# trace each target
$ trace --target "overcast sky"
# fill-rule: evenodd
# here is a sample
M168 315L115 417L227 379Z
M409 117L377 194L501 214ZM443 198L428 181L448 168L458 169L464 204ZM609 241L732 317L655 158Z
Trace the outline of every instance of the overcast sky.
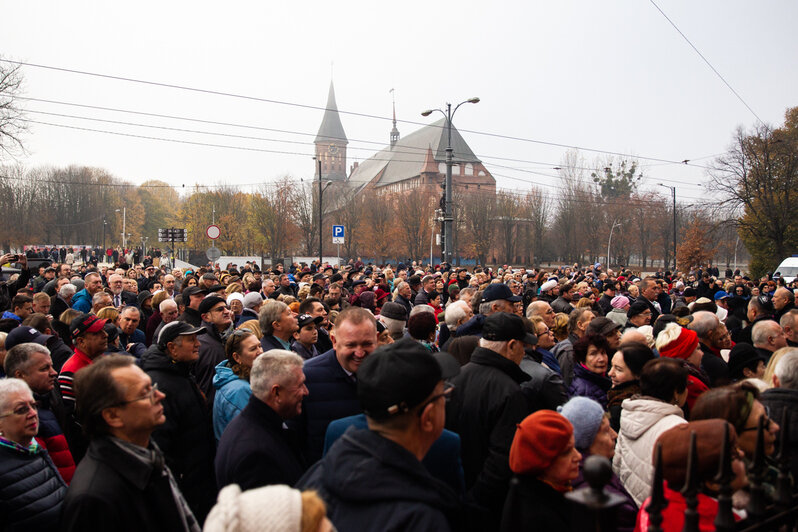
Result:
M452 2L162 2L3 2L0 20L0 55L17 61L254 97L268 102L140 84L25 65L25 96L62 103L25 102L29 120L106 131L102 133L32 123L26 142L30 154L19 159L24 165L84 165L100 167L134 184L156 178L176 185L269 183L285 176L313 178L313 139L321 121L331 75L349 144L349 163L369 157L389 140L392 87L395 91L398 128L403 136L441 116L420 117L421 111L478 96L480 104L462 106L453 120L473 149L495 176L499 187L522 190L535 184L553 193L559 185L555 169L566 150L543 142L705 165L728 147L736 126L752 127L757 120L649 0L476 2ZM798 2L791 0L764 1L655 1L763 121L779 126L788 107L798 105L798 33ZM699 184L707 179L705 168L644 160L645 188L656 189L659 182L677 186L679 199L689 203L704 195ZM278 131L207 124L64 105L72 103L252 126ZM218 133L210 135L49 115L40 112ZM254 151L186 144L111 134L107 132L248 148ZM585 163L592 167L602 155L582 150Z

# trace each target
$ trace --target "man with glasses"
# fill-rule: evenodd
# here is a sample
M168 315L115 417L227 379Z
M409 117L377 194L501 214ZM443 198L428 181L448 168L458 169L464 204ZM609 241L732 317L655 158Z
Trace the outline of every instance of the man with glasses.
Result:
M208 333L200 336L199 358L194 367L194 372L199 386L206 398L208 405L213 405L215 390L212 384L216 365L227 359L224 345L229 334L233 329L232 314L225 300L214 293L204 298L197 307L202 319L202 326Z
M151 437L163 451L167 463L178 479L178 485L196 518L202 522L215 502L216 490L213 468L215 442L212 430L210 411L191 371L192 365L198 360L200 344L198 338L207 335L207 329L195 328L184 322L174 321L164 327L154 343L141 358L141 367L166 396L162 403L166 422L155 429Z
M459 373L459 365L447 352L431 354L418 343L410 339L403 340L381 347L364 360L358 372L357 395L364 409L368 428L350 428L330 449L326 456L312 467L296 486L301 489L315 489L327 504L330 519L342 530L378 531L387 530L462 530L459 499L447 485L431 475L421 462L443 431L446 418L446 403L454 388L445 382Z
M151 438L151 433L165 422L163 400L165 396L142 370L135 365L135 358L111 353L76 375L75 384L80 422L91 441L87 454L78 466L64 502L61 529L65 531L105 530L126 531L151 530L199 532L200 526L188 506L158 446Z
M302 368L304 359L290 351L273 349L258 356L253 363L249 377L252 393L246 407L229 424L222 435L215 461L217 484L220 489L229 484L236 483L244 490L275 484L295 485L307 467L292 432L284 428L284 421L300 415L303 399L308 393Z

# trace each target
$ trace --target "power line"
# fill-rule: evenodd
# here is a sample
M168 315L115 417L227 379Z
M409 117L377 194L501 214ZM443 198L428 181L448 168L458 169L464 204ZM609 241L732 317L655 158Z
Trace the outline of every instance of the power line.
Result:
M26 120L27 122L63 128L144 139L220 148L237 149L250 151L309 156L298 152L289 152L259 148L252 148L230 145L215 144L162 137L158 137L82 127L78 126L31 120ZM173 131L195 133L253 140L284 142L307 145L311 144L298 141L268 139L257 137L191 130L186 129L118 121L37 111L32 112L47 115L80 119L125 125L162 129ZM530 174L557 179L561 177L549 174L492 163L493 166ZM392 158L381 158L375 155L368 160L395 162L417 162L412 160ZM658 178L662 181L670 182L684 186L697 186L680 181L664 178ZM543 184L532 181L528 182L556 188L565 188L561 186L550 184ZM410 152L397 151L393 153L404 153L409 154ZM577 169L594 170L587 168L576 167ZM500 175L492 172L493 175ZM521 181L525 181L517 177Z
M683 38L690 46L709 67L726 86L751 113L763 126L764 122L740 95L726 80L719 72L706 58L676 25L653 0L650 0L651 3Z
M328 109L324 107L239 94L166 83L85 71L6 59L0 59L0 61L18 65L51 70L133 83L221 96L273 104L290 106L307 109L327 111ZM498 138L570 149L576 149L591 152L674 164L684 163L684 161L676 161L667 159L629 154L625 153L540 140L480 131L463 129L457 131ZM392 121L394 117L390 117L337 109L337 112L349 115L386 121ZM422 126L437 127L442 129L446 126L437 126L416 121L402 120L396 120L401 123Z
M180 120L208 124L284 133L288 134L315 137L314 133L277 129L251 125L205 120L181 116L167 115L122 109L27 97L19 97L25 100L86 108L161 118ZM234 137L247 139L313 145L316 143L304 143L297 141L242 136L166 127L117 121L99 119L88 117L45 112L33 110L29 112L97 121L154 128L169 129L178 131ZM545 165L547 168L556 169L559 165L555 163L518 159L480 154L475 154L482 160L500 160L514 162ZM427 148L408 146L403 146L403 150L390 150L394 153L416 154L427 150ZM385 146L384 142L359 139L338 139L358 143ZM678 162L667 162L648 166L656 166L678 164L683 165L688 164L690 159ZM586 167L573 167L577 169L592 171L597 169ZM367 150L368 148L349 146L348 149ZM668 181L684 185L691 185L682 181L674 180ZM692 167L707 169L708 167L697 165L688 165ZM715 155L691 159L698 160L713 157ZM503 167L519 171L525 171L526 169ZM640 165L642 169L647 165Z

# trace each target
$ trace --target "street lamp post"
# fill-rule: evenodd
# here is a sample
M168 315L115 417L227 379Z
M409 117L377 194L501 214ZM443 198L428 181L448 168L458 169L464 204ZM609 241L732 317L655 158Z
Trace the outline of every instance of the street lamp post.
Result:
M446 119L448 138L448 142L446 150L446 175L444 187L444 232L442 239L444 250L443 254L446 262L451 264L453 259L453 223L452 200L452 180L453 150L451 141L452 129L452 119L458 108L465 103L479 103L480 99L476 97L460 102L452 111L451 103L446 103L446 113L440 109L432 109L422 112L421 115L426 117L436 111L444 115Z
M121 211L123 214L123 226L121 235L122 239L122 247L124 252L126 249L126 207L122 207ZM120 209L115 209L115 212L120 212L120 211Z
M673 222L673 267L675 272L677 268L676 254L677 244L677 222L676 199L676 187L672 186L664 185L663 183L659 183L659 187L660 186L670 189L672 193Z
M611 242L613 231L616 226L620 226L621 225L616 219L611 226L611 230L609 235L607 253L607 268L609 271L610 265L610 252Z

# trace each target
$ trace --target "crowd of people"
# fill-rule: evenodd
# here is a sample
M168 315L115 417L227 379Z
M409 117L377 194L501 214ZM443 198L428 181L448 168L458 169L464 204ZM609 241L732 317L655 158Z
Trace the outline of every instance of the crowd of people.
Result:
M646 530L654 473L653 452L660 443L667 505L662 529L681 531L686 503L682 494L691 435L695 434L700 488L698 509L702 526L714 522L719 486L715 480L723 433L732 441L735 516L743 519L748 498L746 468L757 446L757 428L763 425L765 455L774 457L782 418L789 422L789 444L798 451L798 310L795 306L796 286L775 275L757 279L711 267L643 275L630 269L606 270L600 264L542 269L429 266L412 262L378 266L357 260L340 267L317 263L263 268L253 264L168 269L152 262L93 263L88 257L59 258L31 273L25 255L4 254L0 263L20 270L0 285L0 517L4 530L337 531L394 530L566 530L579 527L580 514L565 494L587 485L583 468L588 457L597 456L613 465L606 489L619 499L612 526L619 531Z

